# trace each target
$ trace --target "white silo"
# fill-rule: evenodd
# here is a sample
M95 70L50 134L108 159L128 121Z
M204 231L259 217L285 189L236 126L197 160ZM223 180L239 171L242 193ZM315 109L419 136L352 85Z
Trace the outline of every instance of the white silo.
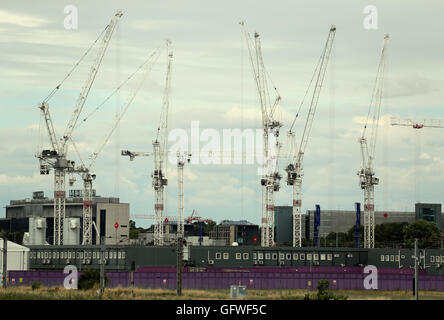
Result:
M63 231L63 244L66 245L79 245L80 243L80 218L66 218L64 222Z
M29 244L32 245L43 245L45 244L46 234L46 219L41 217L29 217Z

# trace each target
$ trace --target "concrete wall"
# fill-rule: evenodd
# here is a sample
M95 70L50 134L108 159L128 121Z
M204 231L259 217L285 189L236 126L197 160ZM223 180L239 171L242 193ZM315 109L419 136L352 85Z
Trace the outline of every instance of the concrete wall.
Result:
M125 203L116 204L106 203L97 203L97 226L100 230L100 210L106 210L106 231L105 229L106 244L110 245L121 244L129 244L129 204ZM115 225L116 221L119 225L116 231ZM100 242L99 238L96 243Z

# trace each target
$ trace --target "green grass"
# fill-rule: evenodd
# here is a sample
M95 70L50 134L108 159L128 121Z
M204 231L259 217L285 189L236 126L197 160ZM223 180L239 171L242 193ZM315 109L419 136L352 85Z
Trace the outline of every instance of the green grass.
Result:
M231 299L229 289L193 290L183 290L182 296L178 297L175 290L153 289L134 289L134 298L129 288L114 288L112 289L106 289L102 298L108 300L173 300L177 299L186 300L216 300ZM0 300L96 300L100 299L97 287L90 290L68 290L63 288L47 287L32 290L31 286L27 287L10 287L6 289L0 289ZM351 290L333 290L334 295L344 295L348 297L348 300L413 300L414 298L411 291L397 290L399 291ZM302 300L307 293L312 294L316 293L316 290L290 290L286 289L278 290L247 290L247 299L252 300ZM444 300L444 292L432 291L422 291L419 295L420 300Z

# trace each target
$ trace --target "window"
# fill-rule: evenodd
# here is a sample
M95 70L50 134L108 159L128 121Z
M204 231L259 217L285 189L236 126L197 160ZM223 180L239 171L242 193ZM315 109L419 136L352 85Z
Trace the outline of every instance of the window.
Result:
M253 254L253 260L256 260L257 258L257 254L255 251Z
M390 261L393 262L394 262L394 255L391 255L390 257Z
M37 258L40 259L40 252L37 252Z
M398 262L400 261L400 256L398 255L395 256L395 261Z
M249 254L247 253L243 253L243 258L244 260L248 260L249 258Z
M433 256L431 256L430 259L431 262L435 262L435 257Z
M106 251L105 254L105 259L108 259L108 251Z
M312 254L307 254L307 260L310 261L312 260Z
M80 252L80 259L83 259L83 252Z
M338 254L334 254L335 259L336 258L339 258L341 256Z
M296 261L298 260L298 254L297 253L293 253L293 260Z
M386 255L385 257L385 261L388 262L389 262L389 255Z
M381 255L380 259L382 263L383 261L384 263L384 255Z
M118 259L121 259L121 251L119 251L118 254Z
M221 258L221 253L220 252L216 252L215 257L215 259L220 260Z
M347 258L352 258L353 256L353 254L349 253L347 254Z
M271 258L271 254L269 253L265 253L265 258L266 260L270 260Z
M94 250L93 255L93 259L96 259L96 252Z
M236 253L235 257L237 261L238 260L241 260L241 253Z
M444 263L444 256L441 256L441 263Z
M305 260L305 255L306 254L302 253L300 255L300 260Z
M117 251L114 251L114 259L117 259Z
M61 253L57 252L56 253L56 259L59 259L59 254Z
M263 260L263 253L261 252L259 253L258 254L258 260Z
M324 254L322 254L320 255L321 261L325 261L326 259L326 255Z
M225 260L229 259L229 253L225 252L224 254L223 252L223 259Z
M273 260L277 260L277 253L272 253L272 258Z
M284 260L285 256L284 258L284 253L279 253L279 260Z
M327 259L328 261L332 261L332 254L327 254Z
M436 261L438 264L440 261L440 256L436 256L435 262Z
M286 255L286 260L291 260L291 254L289 253L287 254Z
M313 254L313 260L317 261L318 259L319 261L319 254Z
M45 259L48 258L48 252L45 252Z
M122 251L122 259L125 259L125 251Z

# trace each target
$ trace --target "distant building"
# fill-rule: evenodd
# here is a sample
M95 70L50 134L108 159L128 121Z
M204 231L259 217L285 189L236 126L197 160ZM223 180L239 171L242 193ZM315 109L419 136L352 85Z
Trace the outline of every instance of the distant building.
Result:
M333 232L341 232L346 233L356 224L356 211L352 210L323 210L321 206L319 233L319 237L322 238ZM405 222L410 223L415 221L415 212L386 211L375 211L375 226L384 223L391 223L395 222L398 223ZM313 239L314 227L314 218L315 210L308 210L306 217L306 239ZM364 213L361 207L361 226L364 226Z
M259 226L251 223L245 220L238 221L234 221L224 220L220 224L215 226L213 231L210 232L210 238L218 240L224 240L226 245L231 245L234 241L240 245L260 245L260 237Z
M119 198L97 196L94 189L93 192L92 219L95 223L100 233L98 236L94 227L92 232L93 244L98 243L100 236L106 236L106 244L126 244L129 240L129 203L120 203ZM23 233L29 232L29 217L39 217L46 218L46 242L53 245L54 215L54 208L53 199L45 197L42 191L33 192L33 199L11 200L9 205L6 206L6 213L5 218L0 219L0 230ZM70 190L69 195L66 199L66 207L65 218L79 218L81 227L83 220L83 207L82 190ZM119 226L116 231L114 227L117 222ZM79 241L83 241L82 236Z
M416 220L421 219L426 221L433 222L438 226L441 230L443 225L441 209L441 204L421 203L416 203L415 206L415 218Z

